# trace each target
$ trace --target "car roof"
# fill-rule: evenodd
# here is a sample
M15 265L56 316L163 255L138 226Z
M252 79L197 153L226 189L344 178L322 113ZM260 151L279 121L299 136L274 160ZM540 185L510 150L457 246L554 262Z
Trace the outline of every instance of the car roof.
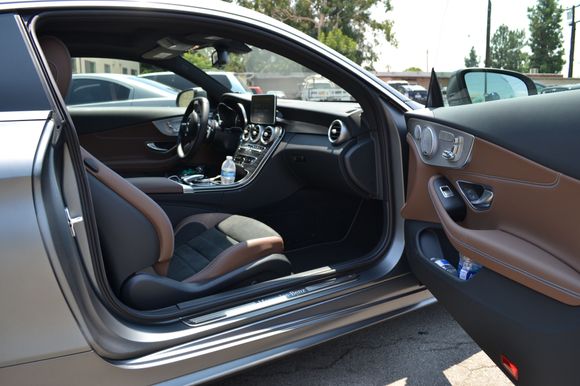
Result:
M368 81L378 90L389 93L396 103L405 110L409 109L408 99L368 71L356 66L349 60L310 36L284 23L255 11L234 4L212 0L201 0L193 2L186 0L153 0L147 1L115 0L102 0L96 1L86 0L64 1L38 0L8 0L0 3L0 11L15 10L22 12L28 10L63 10L94 11L96 6L102 9L124 10L132 12L142 10L154 10L176 12L183 11L211 17L221 17L237 22L242 20L252 24L260 25L262 28L275 30L279 33L287 34L289 38L296 39L309 48L319 51L321 55L337 60L343 68L347 68ZM122 59L139 61L146 50L141 50L145 46L132 47L132 44L120 46L119 34L116 30L122 28L123 23L100 23L101 29L109 35L116 36L116 40L110 40L109 45L103 41L104 37L87 27L84 36L76 36L74 29L67 35L65 30L55 31L54 35L64 41L73 56L80 57L94 56L98 54L88 48L84 49L85 38L92 36L93 41L92 47L103 47L102 52L108 54L102 57L113 57ZM216 91L218 86L223 87L218 82L210 87ZM167 28L165 37L171 35L173 31ZM177 23L176 28L182 27L186 22L185 18L183 23ZM191 23L187 23L189 27L188 33L191 34ZM152 36L156 43L160 39L156 36ZM71 24L62 22L59 27ZM54 31L44 30L47 34ZM141 18L141 30L144 25ZM72 23L78 26L83 23ZM150 43L147 49L151 50ZM108 29L115 27L113 31Z

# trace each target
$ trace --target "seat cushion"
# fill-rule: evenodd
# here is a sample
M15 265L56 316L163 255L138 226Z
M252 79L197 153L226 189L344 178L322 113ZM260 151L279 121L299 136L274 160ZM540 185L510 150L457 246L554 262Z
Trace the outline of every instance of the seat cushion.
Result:
M256 220L244 216L214 213L195 215L187 218L176 227L175 246L175 252L166 267L156 267L159 273L177 281L188 282L198 282L207 281L253 263L269 255L280 254L283 250L283 241L279 234L266 225ZM288 273L286 268L284 274Z

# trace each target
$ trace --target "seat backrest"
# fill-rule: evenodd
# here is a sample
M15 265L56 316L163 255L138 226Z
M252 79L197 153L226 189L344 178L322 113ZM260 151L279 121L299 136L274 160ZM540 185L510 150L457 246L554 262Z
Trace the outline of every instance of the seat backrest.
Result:
M88 178L106 268L112 287L118 294L121 286L127 278L137 272L150 267L157 268L172 258L174 245L174 235L171 222L163 210L145 194L94 157L81 147L81 152ZM72 76L71 56L65 44L56 37L46 36L39 39L44 55L59 90L64 100L69 88Z

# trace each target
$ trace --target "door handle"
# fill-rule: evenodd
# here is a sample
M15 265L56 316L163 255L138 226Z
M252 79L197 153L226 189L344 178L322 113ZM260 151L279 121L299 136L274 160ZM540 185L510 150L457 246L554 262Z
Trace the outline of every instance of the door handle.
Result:
M166 154L171 152L175 150L176 149L176 145L173 146L168 148L163 147L154 142L146 142L146 146L150 151L161 154Z
M490 207L494 197L494 195L492 191L486 188L484 188L483 192L479 198L473 201L470 201L471 205L479 209L487 209Z
M493 191L491 187L473 183L465 181L457 181L457 185L463 196L474 209L482 211L490 208L492 204L494 197Z

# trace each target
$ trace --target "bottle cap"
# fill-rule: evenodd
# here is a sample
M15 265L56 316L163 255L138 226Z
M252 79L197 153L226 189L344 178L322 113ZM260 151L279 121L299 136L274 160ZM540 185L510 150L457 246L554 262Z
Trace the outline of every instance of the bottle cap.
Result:
M228 160L232 160L233 157L228 155L227 157L226 155L226 159Z

